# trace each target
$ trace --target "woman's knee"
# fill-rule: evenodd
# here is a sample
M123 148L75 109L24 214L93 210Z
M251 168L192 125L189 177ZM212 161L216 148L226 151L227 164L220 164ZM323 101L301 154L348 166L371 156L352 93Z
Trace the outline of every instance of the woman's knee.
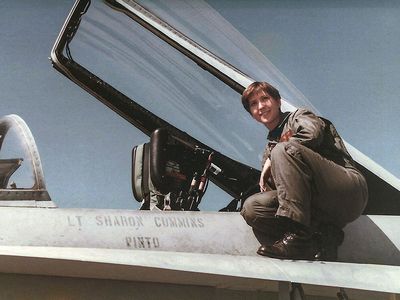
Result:
M257 218L262 218L274 216L275 213L279 205L276 191L271 191L265 192L255 194L246 199L246 201L244 202L241 214L248 224L251 226L253 225Z
M256 214L255 207L257 205L256 203L257 201L255 195L253 195L248 198L245 201L242 208L241 213L242 216L249 225L251 225L256 218Z
M283 157L292 156L297 157L301 157L301 147L305 147L300 144L296 142L290 141L286 141L288 142L281 142L277 144L276 145L271 152L271 161L278 161Z

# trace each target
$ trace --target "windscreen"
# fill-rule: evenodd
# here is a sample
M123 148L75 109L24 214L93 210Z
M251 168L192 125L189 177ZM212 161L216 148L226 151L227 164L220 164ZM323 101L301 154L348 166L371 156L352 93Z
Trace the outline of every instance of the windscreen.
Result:
M1 175L1 180L0 184L2 189L44 189L45 187L39 153L37 149L35 141L26 123L18 115L7 115L0 118L0 153ZM15 199L13 200L18 200L18 193Z
M33 176L32 159L28 151L26 151L27 146L26 143L27 143L21 136L18 131L16 127L11 127L8 131L2 142L0 149L0 159L4 162L9 160L16 161L20 160L20 166L12 173L8 173L11 175L7 182L3 183L5 184L4 188L31 188L35 185L35 180Z

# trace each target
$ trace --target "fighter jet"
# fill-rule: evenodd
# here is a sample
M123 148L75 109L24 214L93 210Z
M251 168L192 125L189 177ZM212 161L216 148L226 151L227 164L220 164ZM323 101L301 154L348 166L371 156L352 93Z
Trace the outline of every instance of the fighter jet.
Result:
M203 298L224 299L233 297L295 299L303 299L307 296L364 299L395 299L400 291L400 239L396 233L400 220L400 181L347 143L347 147L367 178L370 196L368 205L363 215L345 228L345 240L339 251L339 262L280 260L256 256L255 250L259 244L238 212L245 198L255 190L260 172L252 159L263 146L251 140L264 135L256 130L248 135L249 120L235 108L243 89L257 79L270 81L284 93L284 110L293 110L304 102L294 87L277 73L260 71L258 63L245 73L226 61L219 44L211 45L215 53L185 34L185 22L168 23L155 13L163 14L164 5L143 4L130 0L108 0L103 3L77 0L68 16L51 52L53 67L91 94L149 137L147 145L132 145L132 187L136 200L148 203L142 183L137 183L138 158L146 151L160 152L152 162L144 162L155 175L152 179L164 198L162 207L149 210L57 209L47 192L35 142L26 124L17 116L6 116L0 122L1 150L16 138L6 139L14 131L25 150L1 161L2 183L0 197L4 206L24 206L1 208L1 272L20 274L18 278L8 276L15 285L16 280L26 279L29 286L33 287L39 274L44 283L55 286L47 290L36 289L36 296L69 295L73 297L96 297ZM207 200L207 185L209 181L230 197L219 213L199 211L202 202ZM11 180L25 163L30 164L34 182L26 188ZM207 40L207 33L198 28L198 37ZM230 127L222 135L220 127Z

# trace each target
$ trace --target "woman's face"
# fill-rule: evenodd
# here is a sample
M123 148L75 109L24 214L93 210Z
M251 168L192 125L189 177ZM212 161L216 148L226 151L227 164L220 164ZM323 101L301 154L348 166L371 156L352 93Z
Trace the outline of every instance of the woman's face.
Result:
M280 119L280 112L281 100L272 98L266 91L259 90L248 100L250 112L253 118L257 121L265 125L269 130L273 130L277 126L279 125Z

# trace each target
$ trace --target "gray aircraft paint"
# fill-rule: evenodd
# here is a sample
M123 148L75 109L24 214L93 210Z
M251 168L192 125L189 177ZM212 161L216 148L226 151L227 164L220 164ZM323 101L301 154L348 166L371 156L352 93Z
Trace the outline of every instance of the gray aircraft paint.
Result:
M346 240L339 250L339 261L351 263L347 264L340 263L278 260L257 256L254 250L258 244L250 229L238 213L194 212L167 212L89 209L29 208L0 208L0 256L9 254L20 256L44 257L56 260L70 259L72 264L80 259L89 262L103 262L107 264L121 264L134 266L145 269L151 266L168 270L178 270L210 274L248 278L300 282L308 284L346 287L387 292L400 292L396 279L400 274L400 256L397 249L400 245L399 235L387 225L391 225L386 218L364 216L346 227ZM377 281L373 278L379 272L385 281ZM331 276L327 277L326 266L332 271ZM337 276L336 272L345 272L346 276ZM364 236L366 231L371 233L369 237ZM15 223L10 228L9 223ZM152 280L157 281L153 275Z

